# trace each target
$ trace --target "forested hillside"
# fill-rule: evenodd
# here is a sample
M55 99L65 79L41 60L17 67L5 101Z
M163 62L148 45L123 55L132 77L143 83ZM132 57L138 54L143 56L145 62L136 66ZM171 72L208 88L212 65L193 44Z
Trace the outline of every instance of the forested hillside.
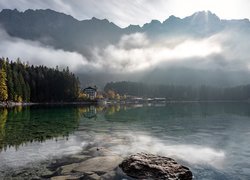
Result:
M151 85L142 83L134 82L110 82L112 83L107 83L104 89L107 92L111 90L121 95L129 95L141 97L164 97L170 100L189 100L216 101L241 101L250 100L250 85L245 85L233 87L223 88L207 86L194 87L188 86L161 85Z
M18 59L18 60L14 62L7 59L2 58L0 61L0 101L30 102L53 102L72 101L78 99L79 87L79 81L77 77L67 69L62 71L59 70L58 67L54 69L43 66L31 66L27 64L23 63Z

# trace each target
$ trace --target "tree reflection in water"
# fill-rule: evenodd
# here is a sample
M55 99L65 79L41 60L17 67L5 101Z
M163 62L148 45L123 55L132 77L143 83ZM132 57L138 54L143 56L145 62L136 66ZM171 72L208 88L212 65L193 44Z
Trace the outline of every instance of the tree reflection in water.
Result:
M43 108L31 107L23 107L19 106L11 109L0 109L0 151L5 150L10 147L15 147L16 149L20 146L26 143L31 142L44 142L45 140L60 137L67 137L71 133L78 127L79 121L81 114L77 108L73 108L53 107L54 108L47 107Z

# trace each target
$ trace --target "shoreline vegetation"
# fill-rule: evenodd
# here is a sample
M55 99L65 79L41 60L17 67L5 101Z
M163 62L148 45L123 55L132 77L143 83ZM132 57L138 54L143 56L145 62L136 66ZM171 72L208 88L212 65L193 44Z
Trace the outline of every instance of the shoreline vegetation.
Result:
M130 101L108 101L102 100L104 101L90 101L72 102L56 102L52 103L52 102L45 103L20 102L0 102L0 108L10 108L18 106L23 106L42 105L113 105L117 104L128 105L158 105L183 103L250 103L250 101L249 100L241 101L219 101L183 101L180 100L176 101L161 101L150 103L145 100L144 102Z
M188 86L182 85L174 85L150 84L138 82L132 82L122 81L120 82L113 82L107 83L104 89L105 92L109 92L111 90L120 95L121 96L125 96L123 95L134 97L145 98L145 97L158 99L165 98L166 101L250 101L250 84L243 85L230 87L209 86L207 85Z
M35 66L24 63L18 58L16 62L11 61L7 58L0 58L0 102L6 102L25 103L31 103L62 102L70 102L75 101L79 99L80 87L79 79L72 73L70 72L68 67L60 71L58 67L54 68L49 68L45 66Z
M9 108L19 106L24 106L41 105L95 105L99 103L96 101L83 101L81 102L51 102L45 103L47 102L40 103L24 102L0 102L0 107L7 107Z
M250 85L245 85L233 87L226 87L198 86L193 87L191 86L165 85L155 85L137 82L128 82L124 81L120 82L111 82L106 84L103 91L97 91L96 89L94 100L80 88L81 86L78 78L71 72L70 72L68 67L59 71L59 67L53 68L49 68L45 66L35 66L24 63L19 59L15 61L11 61L7 58L0 58L0 107L26 106L33 105L69 105L78 104L82 105L115 104L147 104L192 103L229 102L250 102Z

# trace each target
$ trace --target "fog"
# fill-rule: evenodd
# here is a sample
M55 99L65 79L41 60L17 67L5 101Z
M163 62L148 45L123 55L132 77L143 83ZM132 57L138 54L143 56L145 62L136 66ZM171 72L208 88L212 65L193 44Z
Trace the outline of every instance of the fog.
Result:
M51 46L47 46L37 41L26 40L9 36L2 28L0 34L1 41L0 46L0 52L1 56L14 60L18 58L25 62L36 65L45 65L51 67L55 67L58 65L60 69L67 67L78 75L83 83L95 83L101 86L110 81L128 80L133 81L145 81L149 83L156 82L164 84L177 84L198 85L202 84L230 86L240 84L249 83L248 78L250 65L249 58L250 60L249 48L250 36L246 31L231 30L225 31L206 37L176 36L151 39L146 33L138 33L122 36L118 43L110 44L105 47L94 46L90 52L91 56L86 56L80 53L67 51L60 49L56 49Z
M89 62L95 62L96 67L98 67L98 71L94 71L102 74L102 79L107 76L108 81L130 80L150 83L188 85L198 85L227 86L234 86L249 83L249 62L250 56L248 52L250 39L250 35L246 31L232 30L226 30L210 36L206 37L179 36L167 37L163 37L155 39L151 39L145 34L137 33L123 36L117 44L111 44L104 48L95 47L93 53L93 59L90 59ZM113 73L116 77L109 77ZM94 78L94 81L99 78ZM93 77L98 77L98 75Z
M148 69L156 67L162 67L162 63L166 67L172 66L177 64L181 64L184 66L189 66L189 63L185 63L191 58L204 58L210 55L220 53L221 49L220 45L212 39L208 38L209 39L194 40L196 39L186 39L180 42L173 44L173 42L164 39L158 42L150 41L145 34L135 33L137 34L127 35L123 36L119 42L115 45L110 45L103 49L94 52L94 58L98 64L102 65L102 68L105 68L114 72L131 72L148 70Z
M35 41L25 40L19 38L15 38L10 36L2 29L0 29L0 37L1 41L0 46L0 53L2 57L7 57L12 60L16 60L17 58L21 58L21 61L28 62L29 62L29 64L39 65L43 65L51 67L56 67L57 65L61 68L64 68L68 66L74 71L77 70L77 66L81 66L86 64L86 60L83 56L78 53L74 52L69 52L61 50L55 49L52 47L47 46L43 45L39 42Z

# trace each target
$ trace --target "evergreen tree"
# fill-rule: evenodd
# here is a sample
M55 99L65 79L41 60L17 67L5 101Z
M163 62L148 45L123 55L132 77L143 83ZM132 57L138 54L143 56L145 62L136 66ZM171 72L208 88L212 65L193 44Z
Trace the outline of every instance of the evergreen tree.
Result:
M13 77L11 67L9 64L7 67L7 80L8 94L8 100L9 100L13 101L14 99L14 88Z
M20 83L18 76L18 73L16 69L14 67L13 74L14 89L14 101L18 102L22 99L21 98L22 91Z
M7 97L5 96L0 101L9 100L19 102L54 102L69 101L73 101L77 100L79 92L79 81L74 74L70 73L68 66L66 70L60 71L58 67L56 69L48 68L44 66L29 66L26 62L26 64L22 63L20 59L15 62L9 62L9 60L1 59L0 58L1 78L2 89L7 87L7 91L1 90L0 93L5 94L7 93Z
M22 101L26 101L27 103L28 95L26 84L23 77L22 73L18 73L20 74L18 75L21 88L21 94L20 94Z

